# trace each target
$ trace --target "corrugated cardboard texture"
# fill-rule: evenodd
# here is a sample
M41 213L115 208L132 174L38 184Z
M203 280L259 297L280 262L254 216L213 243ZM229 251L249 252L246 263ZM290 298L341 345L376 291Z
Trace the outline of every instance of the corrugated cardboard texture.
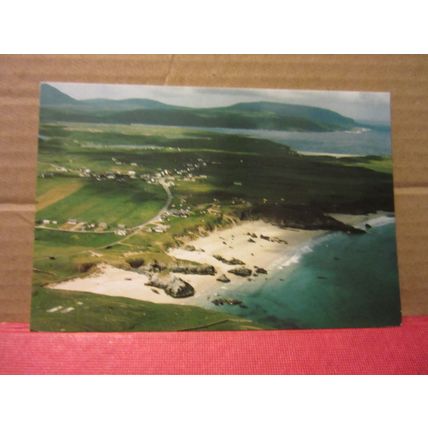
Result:
M31 289L33 223L38 125L38 101L40 81L93 82L272 88L375 91L389 91L392 95L392 125L399 263L403 314L408 315L428 314L428 56L237 56L56 56L0 56L0 317L0 321L25 322L29 320Z

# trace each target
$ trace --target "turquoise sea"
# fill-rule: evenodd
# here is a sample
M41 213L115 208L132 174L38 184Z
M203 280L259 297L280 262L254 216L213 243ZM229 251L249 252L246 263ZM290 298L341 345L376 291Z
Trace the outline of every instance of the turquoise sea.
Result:
M310 242L296 252L295 256L267 278L246 284L234 289L222 291L221 296L241 300L246 308L227 305L215 307L216 309L243 316L273 328L318 328L341 327L369 327L391 325L399 325L401 321L395 238L395 223L393 218L384 218L373 223L373 227L361 235L349 235L339 232L327 234Z

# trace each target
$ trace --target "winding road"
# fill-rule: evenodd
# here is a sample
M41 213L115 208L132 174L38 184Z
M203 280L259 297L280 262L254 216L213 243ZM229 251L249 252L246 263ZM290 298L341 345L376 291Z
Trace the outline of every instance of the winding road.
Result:
M132 232L108 245L113 245L120 244L127 239L132 236L136 234L140 231L147 225L161 220L162 215L168 210L172 201L173 196L165 180L160 179L159 183L167 194L167 200L165 204L158 212L155 216L143 223L131 229ZM109 233L111 234L113 232L102 232L80 231L62 230L53 228L41 227L37 227L35 228L44 229L48 229L53 230L58 232L73 233L96 233L100 234ZM105 248L105 244L98 247L90 248L71 254L72 255L87 253L89 251L94 251L99 250Z

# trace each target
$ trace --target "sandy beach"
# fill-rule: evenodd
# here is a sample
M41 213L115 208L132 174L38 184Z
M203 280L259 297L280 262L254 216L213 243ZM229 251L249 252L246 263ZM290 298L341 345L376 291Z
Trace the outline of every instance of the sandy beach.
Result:
M214 231L208 236L199 238L187 244L195 247L196 251L188 251L182 248L177 248L170 250L169 254L177 259L188 260L213 265L218 273L214 276L176 274L191 283L200 294L208 294L222 287L229 287L239 285L254 279L254 277L239 277L227 271L238 266L231 266L216 259L213 255L219 255L228 260L235 258L243 262L245 267L254 270L255 266L266 269L268 273L293 256L300 247L312 239L326 232L324 231L312 231L293 229L283 229L260 220L244 222L227 229ZM224 273L232 282L224 284L215 279ZM288 243L273 242L272 237L276 240L283 240ZM271 238L271 240L261 239L261 235ZM251 243L250 238L255 241ZM249 232L254 236L250 237Z
M171 297L160 290L155 289L157 292L152 291L153 287L145 286L149 278L143 274L118 268L105 264L101 264L97 266L96 271L86 277L74 279L55 284L48 285L48 288L60 289L63 290L88 292L110 296L125 297L157 303L177 303L177 299Z
M195 290L195 295L187 298L174 298L168 295L162 290L144 285L150 280L146 274L121 269L105 264L100 264L95 272L88 276L50 285L49 288L90 292L104 295L125 297L157 303L188 304L198 305L210 298L218 295L222 290L247 283L265 275L261 274L254 276L256 266L267 271L267 276L274 271L290 264L298 261L298 253L309 247L311 240L327 233L326 231L313 231L294 229L283 229L260 220L243 222L226 229L214 231L208 236L187 242L185 247L193 249L175 248L170 250L169 255L177 259L204 263L214 266L217 271L216 275L203 275L175 273L174 275L181 278L192 285ZM346 224L359 225L385 215L383 213L366 215L330 214ZM246 277L240 277L228 271L241 265L232 266L217 259L213 255L219 255L227 260L234 258L244 262L242 266L253 270L253 275ZM225 275L231 280L228 284L216 280L220 275Z
M232 266L217 260L213 255L220 255L226 259L236 258L245 263L245 267L253 270L257 266L270 271L291 258L300 247L312 239L326 232L324 231L308 231L293 229L283 229L261 221L252 221L239 224L227 229L214 231L208 237L201 237L186 244L196 247L196 251L189 251L182 248L172 249L168 254L178 259L213 265L217 271L217 275L174 274L191 284L195 290L195 295L187 298L174 298L168 295L162 290L144 285L149 281L149 277L143 273L121 269L105 264L100 264L94 272L87 276L49 285L50 288L74 291L81 291L112 296L125 297L157 303L190 304L196 304L209 296L214 296L222 289L239 285L254 280L253 276L248 278L235 275L227 271L240 266ZM223 273L230 279L231 283L223 283L216 280ZM270 240L262 239L260 235L271 238ZM272 239L288 242L272 242ZM248 233L257 235L251 238Z

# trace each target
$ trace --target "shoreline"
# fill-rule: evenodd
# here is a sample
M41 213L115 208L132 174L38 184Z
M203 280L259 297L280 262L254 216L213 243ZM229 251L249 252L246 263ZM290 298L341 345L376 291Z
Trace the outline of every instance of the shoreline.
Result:
M313 239L326 233L325 231L319 230L284 229L261 220L255 221L246 221L228 228L214 231L205 237L200 237L186 244L195 247L197 251L188 251L182 247L171 249L168 254L177 259L209 264L215 267L217 274L213 276L179 274L175 275L192 284L200 298L215 295L222 289L228 289L253 282L263 277L269 277L272 271L277 269L278 265L291 258L301 247L309 244ZM226 264L213 257L215 255L220 255L228 260L235 258L245 263L241 266L252 270L253 274L248 277L239 277L229 272L229 270L238 267ZM254 272L255 266L265 269L268 275L260 274L255 277ZM224 274L230 279L230 283L221 283L215 279ZM260 237L261 235L280 240L286 241L288 243L269 241ZM257 238L251 237L249 233L257 235ZM250 237L255 242L249 242Z
M216 275L209 275L174 273L173 275L191 284L195 291L194 296L183 298L173 298L160 289L145 285L149 280L148 274L121 269L104 263L99 265L93 273L83 278L77 278L46 286L46 288L74 291L80 291L119 297L124 297L156 303L200 306L207 307L207 303L223 291L257 283L262 279L267 280L282 268L298 263L301 255L309 251L314 240L332 232L321 230L309 230L281 228L261 220L241 222L226 229L216 230L206 236L187 242L181 247L170 249L168 254L177 259L212 265L216 270ZM371 223L375 226L384 219L388 218L388 213L379 212L366 215L330 214L334 218L356 227ZM252 270L251 276L241 277L229 272L230 269L245 267ZM212 257L217 254L227 260L238 259L244 265L231 265ZM255 274L255 266L266 270L268 274ZM231 282L223 283L216 279L224 274Z

